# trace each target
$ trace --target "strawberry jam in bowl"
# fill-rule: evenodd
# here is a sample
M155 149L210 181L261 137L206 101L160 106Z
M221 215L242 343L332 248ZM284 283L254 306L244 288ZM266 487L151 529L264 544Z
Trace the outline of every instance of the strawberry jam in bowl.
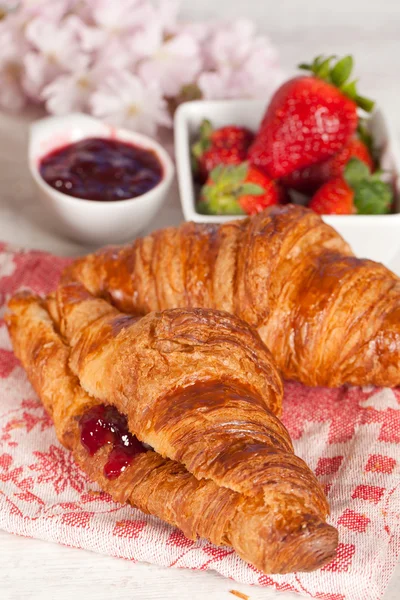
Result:
M74 197L97 201L116 201L134 198L146 193L157 185L162 180L162 166L155 152L135 145L116 140L102 138L87 138L60 148L53 151L41 159L39 169L41 177L52 187L58 191Z
M149 137L129 130L117 129L89 116L77 113L60 117L49 117L35 122L30 128L29 159L30 170L39 192L39 197L50 221L52 229L87 246L97 246L128 241L144 230L158 213L173 181L174 167L169 155L159 143Z

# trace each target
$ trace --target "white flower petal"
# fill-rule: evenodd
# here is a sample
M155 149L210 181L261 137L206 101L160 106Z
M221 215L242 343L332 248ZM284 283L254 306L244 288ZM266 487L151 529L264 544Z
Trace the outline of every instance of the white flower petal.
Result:
M67 19L58 25L39 17L32 20L26 27L26 36L33 46L46 57L49 63L56 64L61 68L68 70L84 69L88 64L89 58L82 50L79 44L75 24Z
M89 73L84 72L71 75L62 75L53 80L50 84L45 87L42 93L42 97L46 102L46 107L49 112L53 114L64 114L75 111L86 111L88 107L88 102L92 88Z
M156 54L151 58L142 62L139 66L138 71L141 78L147 81L158 81L164 95L168 97L172 97L178 94L184 85L194 82L201 68L201 61L199 47L198 43L191 37L187 34L181 34L164 43Z
M41 54L31 51L26 54L23 61L24 69L22 80L22 84L23 88L31 99L35 101L39 101L44 86L48 84L52 79L60 73L59 67L55 64L48 61L46 57Z
M23 0L22 5L19 10L22 14L24 20L31 19L37 16L56 22L59 22L66 13L73 8L73 0Z
M178 13L182 3L181 0L159 0L157 14L161 21L163 28L168 32L172 32L176 29Z
M104 0L92 0L92 15L95 22L105 30L117 32L121 32L141 27L155 18L156 18L156 12L153 6L148 2L144 0L120 0L116 1Z
M113 124L127 127L153 135L156 130L157 125L163 125L170 124L166 103L157 85L144 83L141 79L127 71L122 71L111 74L91 97L90 103L93 114Z

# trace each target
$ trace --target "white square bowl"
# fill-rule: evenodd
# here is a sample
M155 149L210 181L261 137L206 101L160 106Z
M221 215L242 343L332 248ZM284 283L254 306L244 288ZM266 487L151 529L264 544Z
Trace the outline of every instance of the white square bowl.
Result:
M337 230L351 246L357 256L369 258L389 265L400 252L400 206L399 195L400 151L386 117L381 109L377 108L370 119L370 128L376 144L380 151L382 169L390 173L395 191L395 213L386 215L362 215L324 216L323 219ZM250 100L228 100L226 101L196 101L183 103L176 111L174 125L176 164L182 209L186 220L205 223L221 223L240 217L232 216L204 215L196 211L196 193L191 168L190 146L196 137L200 123L207 117L215 128L230 124L243 125L256 132L265 110L266 102Z

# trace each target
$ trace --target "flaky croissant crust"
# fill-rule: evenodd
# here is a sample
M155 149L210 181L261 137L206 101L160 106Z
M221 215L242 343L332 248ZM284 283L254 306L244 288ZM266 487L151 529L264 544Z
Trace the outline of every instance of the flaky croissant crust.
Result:
M53 417L60 441L74 452L75 457L84 470L118 501L128 502L179 527L190 537L203 536L215 543L231 544L241 556L265 572L281 572L316 569L333 557L337 542L337 531L325 522L328 506L319 484L304 462L294 455L289 435L274 413L279 412L282 392L280 379L269 353L247 325L227 314L204 310L172 310L138 319L121 314L102 299L94 298L79 285L72 282L61 286L47 303L28 295L17 296L10 303L11 312L7 320L15 351L46 408ZM105 447L91 457L80 442L78 420L90 407L100 403L111 404L127 415L130 432L154 448L137 456L117 480L109 481L102 472L110 450Z
M161 230L122 248L108 248L77 261L65 275L80 280L90 292L107 298L120 310L136 314L179 307L207 307L226 311L235 314L256 329L270 350L284 377L310 385L338 386L342 384L395 386L400 385L400 279L383 266L372 261L355 258L345 241L316 214L300 206L288 205L273 208L251 218L221 225L185 223L178 227Z

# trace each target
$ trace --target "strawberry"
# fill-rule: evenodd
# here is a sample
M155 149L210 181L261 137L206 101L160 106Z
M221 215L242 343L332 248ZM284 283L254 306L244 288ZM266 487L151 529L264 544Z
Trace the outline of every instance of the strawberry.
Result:
M348 82L353 66L353 58L348 56L331 65L333 57L325 58L319 57L310 65L300 64L300 68L311 71L312 75L295 77L282 85L274 95L263 119L255 140L249 149L248 158L252 164L263 170L271 177L275 179L283 177L294 171L325 160L341 151L355 133L358 121L357 106L369 112L373 107L373 102L358 95L355 81Z
M285 187L291 188L303 193L307 194L315 192L318 188L328 181L342 176L346 165L352 157L357 158L366 164L372 173L374 169L374 161L368 148L364 142L359 139L354 137L350 141L340 152L325 161L310 166L303 169L294 171L282 179L282 182Z
M384 214L389 212L393 199L393 193L390 185L383 181L379 172L372 174L365 163L356 158L351 158L344 170L344 175L328 181L316 192L309 204L309 208L320 214Z
M356 212L354 205L354 193L343 177L338 177L325 183L316 193L309 204L309 208L320 214L350 215Z
M246 128L234 125L230 125L217 129L213 130L210 121L204 119L200 127L200 138L192 147L193 169L198 180L202 183L206 181L209 174L214 168L220 164L239 164L246 160L247 153L248 149L254 138L254 134Z
M269 206L280 203L283 199L280 190L275 182L257 168L250 166L247 173L245 180L246 185L250 184L253 186L261 188L260 192L254 193L251 188L247 188L248 193L241 194L239 200L240 205L246 214L252 215L260 212Z
M201 199L198 205L198 211L207 214L256 214L271 205L278 204L280 200L280 191L276 183L256 168L246 162L237 166L231 165L224 166L220 165L213 170L201 191Z

